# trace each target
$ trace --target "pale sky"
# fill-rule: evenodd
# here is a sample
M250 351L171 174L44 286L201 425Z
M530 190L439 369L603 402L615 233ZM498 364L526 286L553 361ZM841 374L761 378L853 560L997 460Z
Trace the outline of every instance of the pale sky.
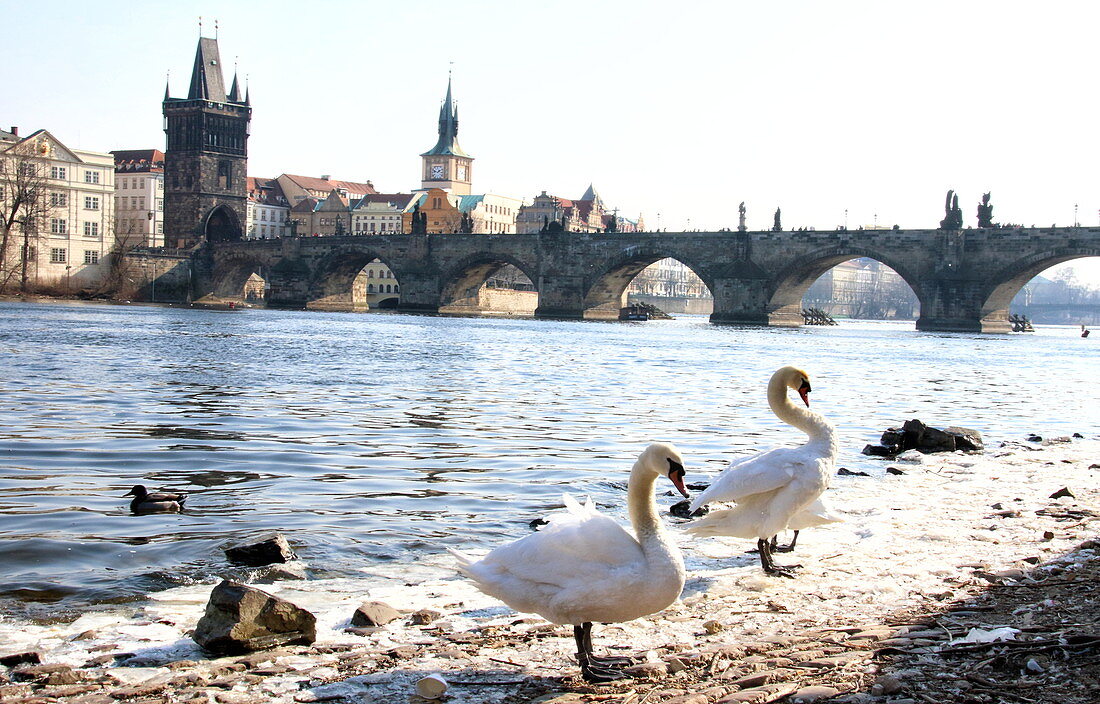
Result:
M216 18L227 86L235 60L249 83L254 111L249 146L249 175L274 177L283 172L372 182L383 193L419 188L420 153L432 148L451 61L461 146L474 157L474 190L530 199L542 191L575 199L591 184L622 214L668 230L737 227L736 204L745 200L751 229L767 229L778 206L786 227L832 228L867 224L936 227L948 188L958 191L966 225L974 225L981 193L991 191L995 221L1028 225L1073 224L1100 225L1098 96L1093 75L1100 3L1085 1L857 1L711 2L467 0L461 3L122 1L78 2L7 3L0 57L8 69L0 105L0 126L18 125L23 135L44 127L70 146L98 150L165 148L160 113L167 71L173 97L185 97L202 15L205 36L213 36ZM1100 258L1075 262L1079 273L1100 286Z

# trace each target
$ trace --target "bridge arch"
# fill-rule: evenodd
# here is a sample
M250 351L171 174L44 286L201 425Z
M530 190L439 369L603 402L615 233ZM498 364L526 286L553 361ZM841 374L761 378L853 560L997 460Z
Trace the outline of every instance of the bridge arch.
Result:
M1004 267L992 276L981 294L981 326L983 332L1008 332L1011 328L1008 322L1009 308L1012 300L1027 283L1048 268L1073 260L1088 257L1100 257L1100 247L1063 247L1035 253L1021 258Z
M803 324L802 309L803 297L812 284L826 272L839 264L853 259L864 258L872 259L893 269L913 291L922 306L924 302L918 277L909 267L892 256L870 248L846 245L832 248L809 254L783 268L774 278L767 304L767 324L773 326L797 326Z
M247 252L242 252L222 259L219 263L212 281L211 291L217 298L246 301L256 304L261 303L265 297L265 292L270 276L269 268L264 260Z
M337 248L328 253L315 264L308 287L309 294L306 304L306 309L336 311L366 311L372 309L367 297L373 297L379 302L400 297L400 274L388 261L386 257L369 247L349 247ZM392 278L381 279L367 276L366 271L372 268L380 272L392 272ZM396 300L384 307L396 307ZM375 290L367 290L372 285Z
M226 205L221 204L208 211L202 221L203 235L206 241L212 243L241 241L243 234L243 229L237 213Z
M440 277L439 313L456 315L470 315L484 313L533 314L537 305L537 267L508 254L488 251L479 251L463 258L445 270ZM485 286L493 274L508 266L513 267L531 282L530 287L514 288L508 293L486 290ZM524 289L532 292L525 294Z
M624 303L624 295L629 285L644 269L663 259L673 259L685 265L700 278L710 291L714 290L711 278L703 267L695 265L681 254L662 246L636 245L619 251L602 266L602 272L595 277L585 293L583 305L583 315L585 319L608 320L617 320Z

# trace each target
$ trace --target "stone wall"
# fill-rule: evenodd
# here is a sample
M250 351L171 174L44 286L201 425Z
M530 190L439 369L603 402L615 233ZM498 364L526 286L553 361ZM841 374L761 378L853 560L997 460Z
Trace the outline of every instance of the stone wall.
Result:
M479 291L480 313L485 314L515 315L532 316L538 304L538 293L534 291L519 291L515 290L483 287Z

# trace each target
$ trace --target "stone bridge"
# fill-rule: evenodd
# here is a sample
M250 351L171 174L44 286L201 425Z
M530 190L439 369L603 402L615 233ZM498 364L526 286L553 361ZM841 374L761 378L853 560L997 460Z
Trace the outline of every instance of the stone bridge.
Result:
M868 257L892 267L913 289L920 303L919 330L982 332L1008 332L1007 309L1012 298L1031 278L1050 266L1080 257L1100 256L1100 227L908 230L715 232L495 235L448 234L286 238L207 244L195 254L193 283L196 297L211 293L225 297L239 297L247 279L256 273L268 283L268 306L336 310L366 309L365 296L352 285L359 273L374 258L388 265L401 289L398 310L476 315L480 310L479 290L488 277L504 264L512 264L528 276L538 290L537 318L616 319L628 283L647 266L669 256L690 267L708 286L715 300L711 322L784 326L802 325L801 298L809 286L828 269L851 258Z

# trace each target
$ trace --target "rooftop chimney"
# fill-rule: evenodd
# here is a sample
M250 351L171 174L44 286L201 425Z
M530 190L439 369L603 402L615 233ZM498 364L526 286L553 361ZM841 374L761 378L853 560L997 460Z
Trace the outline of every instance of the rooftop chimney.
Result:
M321 181L322 180L328 181L330 179L330 175L322 175L321 177Z
M10 131L12 135L17 136L18 136L18 126L11 126Z

